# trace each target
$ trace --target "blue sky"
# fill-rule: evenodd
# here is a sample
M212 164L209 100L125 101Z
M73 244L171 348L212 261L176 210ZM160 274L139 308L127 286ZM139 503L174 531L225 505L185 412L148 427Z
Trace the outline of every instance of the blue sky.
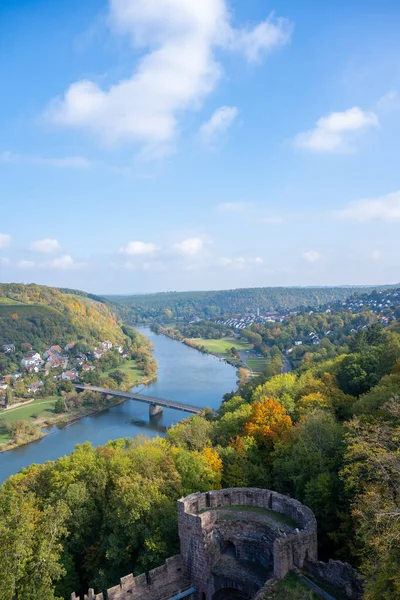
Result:
M121 293L279 285L381 284L399 282L400 170L400 4L394 0L330 0L325 2L286 0L102 0L2 0L0 8L0 201L0 279L79 288L98 293Z

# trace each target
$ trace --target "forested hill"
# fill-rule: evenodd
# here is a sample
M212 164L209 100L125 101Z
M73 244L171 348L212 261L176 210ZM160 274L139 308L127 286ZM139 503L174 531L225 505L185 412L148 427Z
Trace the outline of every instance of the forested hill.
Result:
M265 288L253 288L217 291L171 292L143 295L121 296L107 296L108 301L118 306L118 311L124 319L132 324L155 320L159 322L181 319L186 320L196 316L210 319L222 316L229 316L237 313L254 312L258 309L262 311L269 311L293 309L303 306L315 307L339 300L344 300L356 294L369 293L377 287L269 287Z
M113 342L120 342L124 341L124 335L113 312L105 303L98 302L83 294L63 293L57 289L33 284L29 285L17 284L0 284L0 344L19 344L28 342L38 349L49 344L63 344L80 341L88 343L103 340L109 340Z

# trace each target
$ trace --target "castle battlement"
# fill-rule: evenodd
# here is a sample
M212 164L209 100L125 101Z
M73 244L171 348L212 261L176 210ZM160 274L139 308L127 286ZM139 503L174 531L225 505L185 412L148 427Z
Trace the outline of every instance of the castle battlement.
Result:
M313 512L296 500L270 490L254 488L232 488L202 493L198 492L178 500L178 522L181 553L168 559L164 565L136 577L129 575L121 579L120 583L103 594L95 595L92 589L83 600L166 600L174 598L193 600L224 600L228 597L234 597L238 600L251 600L270 580L283 578L290 570L304 570L328 581L354 600L361 598L361 584L357 574L351 566L337 561L326 563L318 562L317 551L317 523ZM70 600L81 600L73 593Z

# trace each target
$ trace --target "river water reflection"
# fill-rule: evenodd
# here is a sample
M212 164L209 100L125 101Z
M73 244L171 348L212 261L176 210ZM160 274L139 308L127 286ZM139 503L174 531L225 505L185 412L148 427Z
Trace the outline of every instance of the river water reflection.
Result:
M94 446L103 444L110 440L125 437L134 437L140 434L150 437L163 434L165 429L188 415L171 409L164 409L162 414L149 421L148 406L130 399L99 414L84 418L64 428L54 427L50 435L34 443L0 454L0 482L21 469L33 463L43 463L49 460L53 460L72 452L76 444L90 441ZM146 388L140 388L145 394L179 401L187 404L203 407L218 408L223 395L236 388L236 372L233 367L213 356L203 354L183 344L161 335L156 335L147 328L138 328L142 333L150 338L155 348L154 355L158 362L158 379Z

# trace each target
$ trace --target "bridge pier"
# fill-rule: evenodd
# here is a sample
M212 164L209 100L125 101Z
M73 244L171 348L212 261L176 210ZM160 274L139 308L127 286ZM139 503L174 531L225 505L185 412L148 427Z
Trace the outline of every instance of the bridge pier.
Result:
M163 411L163 407L159 405L155 404L150 404L149 407L149 416L152 417L153 417L159 414Z

